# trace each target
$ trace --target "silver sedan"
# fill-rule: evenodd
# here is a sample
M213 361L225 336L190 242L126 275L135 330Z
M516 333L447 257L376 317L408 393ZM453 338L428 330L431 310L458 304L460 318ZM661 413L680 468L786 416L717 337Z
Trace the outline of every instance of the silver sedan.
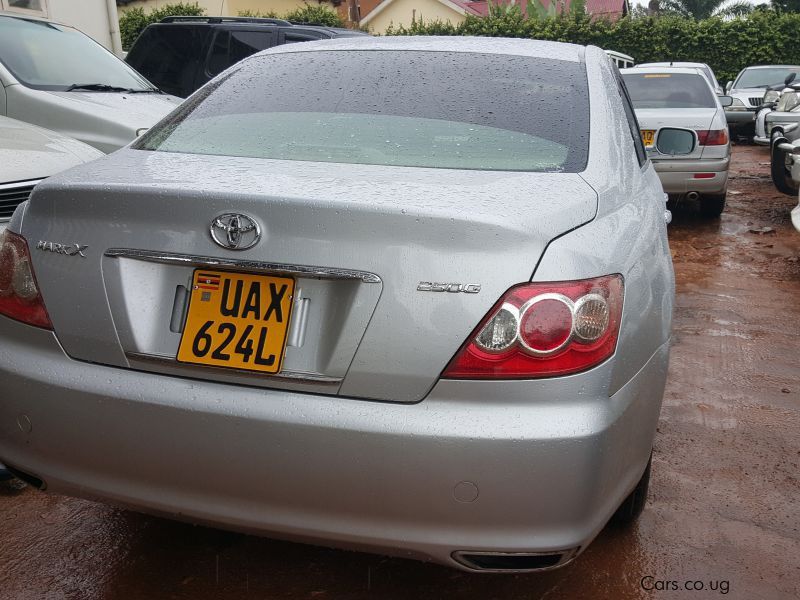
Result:
M573 560L614 516L621 523L635 519L645 504L651 452L666 378L674 288L662 187L642 144L624 84L602 49L536 41L422 37L354 39L287 45L252 56L218 76L132 146L44 182L15 213L0 247L0 458L19 476L47 491L91 497L157 514L277 537L415 557L469 570L518 571L554 568Z
M640 67L622 70L622 74L630 93L645 145L651 154L664 189L674 200L699 200L701 211L708 216L715 217L721 214L725 207L730 161L730 144L723 104L729 105L731 99L724 96L718 99L705 75L693 68ZM670 155L659 152L655 140L662 127L684 128L695 132L691 150L686 153Z

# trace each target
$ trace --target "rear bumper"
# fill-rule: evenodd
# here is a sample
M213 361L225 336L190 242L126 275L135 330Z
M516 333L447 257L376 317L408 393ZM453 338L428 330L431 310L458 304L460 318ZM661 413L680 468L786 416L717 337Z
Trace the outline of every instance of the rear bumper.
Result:
M683 194L694 191L703 194L723 194L727 191L728 173L730 162L729 158L722 159L670 160L654 161L654 167L662 183L664 191L669 194ZM711 177L698 179L694 176L699 173L707 174L714 173Z
M610 398L598 392L610 380L610 361L582 375L532 382L484 382L442 381L418 405L394 404L210 383L77 362L65 356L53 334L0 318L0 379L4 384L0 409L0 459L43 480L50 491L100 499L148 512L281 538L415 557L459 567L452 557L458 551L538 552L583 551L641 477L650 454L666 378L669 346L663 345L634 377Z
M756 114L758 109L752 109L754 110L732 111L726 110L724 111L726 119L729 125L737 126L748 125L754 122Z

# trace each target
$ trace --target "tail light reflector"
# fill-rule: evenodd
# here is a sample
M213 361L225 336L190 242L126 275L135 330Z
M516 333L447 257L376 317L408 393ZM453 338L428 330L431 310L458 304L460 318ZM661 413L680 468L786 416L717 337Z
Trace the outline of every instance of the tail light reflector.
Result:
M592 279L567 282L521 284L510 289L490 311L448 365L442 377L456 379L515 379L536 378L569 374L586 370L604 361L614 353L618 337L623 303L624 288L622 275L611 275Z
M27 324L52 330L52 325L39 290L32 267L30 254L26 240L17 234L6 230L0 234L0 314Z
M728 129L722 129L718 130L695 130L698 137L698 144L702 146L724 145L728 143Z

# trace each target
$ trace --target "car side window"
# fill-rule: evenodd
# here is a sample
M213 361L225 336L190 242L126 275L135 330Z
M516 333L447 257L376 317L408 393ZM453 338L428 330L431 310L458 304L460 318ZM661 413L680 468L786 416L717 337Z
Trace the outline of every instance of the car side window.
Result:
M283 32L282 37L281 44L286 44L303 42L317 40L321 38L318 36L314 36L307 34L303 33L289 32Z
M203 41L204 31L200 29L186 26L178 27L156 27L148 27L140 36L126 60L133 67L146 75L148 79L163 91L179 96L187 96L194 88L194 80L198 65Z
M264 31L237 31L221 30L217 33L208 58L207 67L207 74L212 77L223 71L230 66L259 51L272 47L275 39L274 32L268 30Z
M229 66L228 58L230 39L230 32L226 30L220 30L216 32L207 63L207 74L213 77L224 70Z
M631 101L621 77L617 70L615 76L617 83L618 89L623 105L634 145L635 150L640 166L643 166L647 160L647 156L641 136L640 128Z
M230 40L229 61L229 66L259 51L267 49L274 45L274 33L271 31L232 31Z

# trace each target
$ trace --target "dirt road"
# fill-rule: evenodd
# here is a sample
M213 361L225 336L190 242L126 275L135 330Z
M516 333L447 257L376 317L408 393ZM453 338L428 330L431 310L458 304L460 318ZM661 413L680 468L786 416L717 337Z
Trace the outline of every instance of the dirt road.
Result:
M769 179L766 149L736 147L728 207L720 220L703 220L692 207L679 208L669 229L678 287L670 374L654 455L653 479L647 508L636 528L626 531L607 528L575 564L551 573L519 576L470 575L434 565L272 541L162 520L91 503L0 484L0 599L227 599L300 598L341 600L371 598L406 600L456 598L482 600L684 598L800 599L800 259L800 236L788 222L793 200L776 192Z

